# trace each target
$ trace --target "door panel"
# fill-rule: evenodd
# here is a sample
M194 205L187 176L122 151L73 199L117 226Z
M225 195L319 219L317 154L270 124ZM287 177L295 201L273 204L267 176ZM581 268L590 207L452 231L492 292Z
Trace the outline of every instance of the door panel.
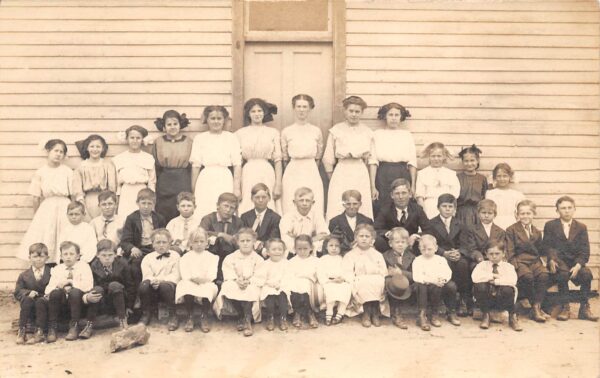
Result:
M284 127L293 123L294 118L292 110L291 99L295 94L304 93L311 95L315 101L315 107L309 116L309 122L321 128L325 137L332 122L333 79L332 74L332 45L313 43L248 43L245 47L244 70L244 98L261 97L278 106L278 115L274 116L273 126L280 130Z

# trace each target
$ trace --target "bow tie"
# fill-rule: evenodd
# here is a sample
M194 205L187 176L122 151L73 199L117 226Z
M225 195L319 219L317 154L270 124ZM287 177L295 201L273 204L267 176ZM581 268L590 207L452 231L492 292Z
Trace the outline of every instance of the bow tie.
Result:
M170 252L166 252L166 253L158 255L156 258L158 260L162 259L163 258L169 258L170 256Z

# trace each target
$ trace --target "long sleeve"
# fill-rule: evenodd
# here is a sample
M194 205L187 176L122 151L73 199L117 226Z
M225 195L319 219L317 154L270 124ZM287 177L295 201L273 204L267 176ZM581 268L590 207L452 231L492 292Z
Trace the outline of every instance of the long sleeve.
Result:
M516 286L518 278L515 268L510 264L501 262L499 266L499 270L500 276L499 278L495 280L495 285L502 286Z
M319 259L319 263L317 265L317 278L318 282L322 285L328 282L329 282L329 267L330 259L326 257L328 256L324 256Z
M147 255L142 259L141 266L142 276L142 280L150 280L156 277L152 269L151 265L150 258L154 258L154 253L152 253Z
M333 172L336 161L335 154L335 139L334 135L330 131L327 140L322 160L322 162L326 172L330 173Z
M133 217L129 216L126 219L126 220L122 229L122 232L120 245L122 250L125 257L129 257L131 255L131 251L135 246L135 231L134 233L135 225L135 221Z
M227 256L224 260L222 266L223 275L224 281L233 281L237 280L238 276L236 272L234 264L235 258L235 254L239 252L234 252L234 253Z
M425 181L429 173L429 167L427 167L419 171L416 179L416 183L414 197L416 198L420 197L425 198L427 197L427 190Z
M193 256L190 254L196 252L189 252L183 256L180 260L179 264L179 271L181 280L190 280L198 275L193 272L193 268L195 267Z
M506 257L507 261L512 264L515 265L516 262L514 261L515 255L515 251L516 233L514 228L513 227L509 227L506 231L506 252L507 250Z
M313 216L315 227L315 234L329 234L329 230L323 216L315 212L313 212Z
M384 258L383 258L382 254L372 249L371 254L371 259L374 260L374 261L376 265L375 274L381 275L383 277L387 276L388 271L387 268Z
M210 254L210 258L207 262L207 266L205 270L205 276L204 278L210 281L214 281L217 277L218 267L218 257L215 255ZM210 253L208 251L204 253Z
M26 284L23 275L24 277L24 272L19 275L19 276L16 282L14 293L14 296L16 300L20 301L23 297L28 296L31 291L31 290L25 288Z
M55 289L57 288L58 284L61 280L62 275L59 270L61 266L57 265L51 269L50 279L48 285L47 285L45 290L45 294L48 295Z
M470 232L465 225L461 225L461 231L459 237L459 250L462 255L470 259L471 259L476 248L475 243Z
M426 283L425 281L426 277L425 275L424 268L422 265L422 259L421 259L417 257L413 263L413 278L414 282L421 283Z
M281 219L280 224L279 222L279 227L281 238L284 242L288 251L294 250L294 238L291 234L293 230L293 220L292 216L288 215L288 216L284 215Z
M354 266L355 262L354 259L354 255L351 251L346 254L343 258L342 263L343 273L345 281L346 281L352 284L354 281L355 277Z
M449 172L450 170L450 174L448 174L448 180L447 184L449 187L449 193L455 196L455 198L458 198L460 194L460 181L459 181L455 171L448 169Z
M82 242L80 246L81 252L81 259L89 264L93 260L96 255L97 251L97 240L95 232L92 226L86 223L85 222L84 227L80 227Z
M474 283L484 283L493 280L493 275L488 261L484 261L476 265L471 275L472 281Z
M163 281L168 281L176 284L180 281L179 268L180 258L178 253L174 251L171 251L171 256L169 260L169 267L168 265L169 270L163 277ZM176 260L171 262L171 259Z
M154 191L156 190L156 181L157 183L156 169L157 168L153 167L149 169L148 170L148 182L147 184L148 188Z
M90 267L87 263L79 262L78 265L77 270L80 270L78 280L72 284L73 286L79 289L85 293L90 291L93 287L94 283L93 278L93 274Z
M83 187L83 180L82 175L83 173L81 168L75 170L73 175L72 182L73 193L75 201L77 201L81 202L84 200L85 194Z
M268 277L268 264L265 263L267 262L257 260L256 263L254 273L251 279L251 283L256 286L260 287L264 286L265 283Z
M126 262L124 268L122 272L123 282L124 287L125 285L126 297L126 304L127 308L133 309L135 303L137 292L137 286L135 282L131 273L131 270Z

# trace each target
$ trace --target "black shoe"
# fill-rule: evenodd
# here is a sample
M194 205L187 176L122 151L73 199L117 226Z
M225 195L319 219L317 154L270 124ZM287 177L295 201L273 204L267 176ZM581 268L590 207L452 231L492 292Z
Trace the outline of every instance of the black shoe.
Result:
M490 316L489 312L484 312L483 315L482 320L479 326L482 329L489 329L490 325Z
M285 331L288 329L288 325L287 318L285 315L282 315L280 321L279 328L281 331Z
M272 331L275 329L275 325L274 318L273 316L269 316L266 322L266 328L268 331Z
M431 328L430 327L427 320L426 312L425 310L421 310L417 318L417 326L418 326L424 331L430 331Z
M585 320L594 321L594 322L598 321L598 316L593 315L591 311L589 303L581 303L580 306L578 315L578 319Z
M252 321L250 316L246 316L244 320L244 326L243 335L246 337L252 336L253 334Z
M189 316L184 326L184 331L187 332L192 332L194 328L194 324L193 317L191 316Z
M561 307L560 313L557 316L557 320L562 321L566 321L570 319L570 306L567 302L567 304L563 304Z
M522 327L520 325L517 314L513 312L512 312L510 313L509 314L509 324L511 328L515 331L519 332L522 331Z
M78 323L79 322L71 320L70 323L69 329L67 335L66 334L65 340L69 341L73 341L78 339L79 334L78 327Z
M22 328L19 328L17 337L16 344L20 345L25 344L26 340L26 331L25 327L20 327Z
M172 310L168 321L168 330L170 331L176 331L179 325L179 320L176 314L175 310Z
M44 332L42 328L36 328L35 332L34 333L34 337L31 342L34 344L39 343L41 343L45 341L45 337Z
M57 326L56 323L52 324L52 322L49 326L48 332L46 340L47 343L52 343L56 342L57 338L57 334L56 330Z
M79 333L79 338L86 339L90 339L93 334L93 322L87 321L85 326L83 330Z
M200 325L200 329L203 333L207 333L210 331L210 327L207 315L203 313L202 313L200 318L200 322L199 327Z
M450 311L447 315L447 318L450 323L455 326L460 326L461 324L460 320L458 319L457 315L454 311ZM489 327L489 324L488 325Z

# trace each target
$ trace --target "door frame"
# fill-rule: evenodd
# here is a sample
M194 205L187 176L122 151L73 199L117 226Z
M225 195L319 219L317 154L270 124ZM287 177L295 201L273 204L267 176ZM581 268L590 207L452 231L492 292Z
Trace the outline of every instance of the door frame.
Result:
M246 37L245 26L246 0L232 0L232 109L231 131L241 128L243 124L244 86L244 61ZM332 34L331 38L333 59L333 102L332 117L333 123L339 122L343 117L341 104L346 92L346 74L345 70L346 64L346 12L345 1L335 0L330 0L332 23ZM315 42L314 38L309 35L302 39L298 39L298 32L293 42ZM277 38L277 42L292 42L285 38ZM274 40L271 38L265 38L265 42ZM320 43L324 40L319 38Z

